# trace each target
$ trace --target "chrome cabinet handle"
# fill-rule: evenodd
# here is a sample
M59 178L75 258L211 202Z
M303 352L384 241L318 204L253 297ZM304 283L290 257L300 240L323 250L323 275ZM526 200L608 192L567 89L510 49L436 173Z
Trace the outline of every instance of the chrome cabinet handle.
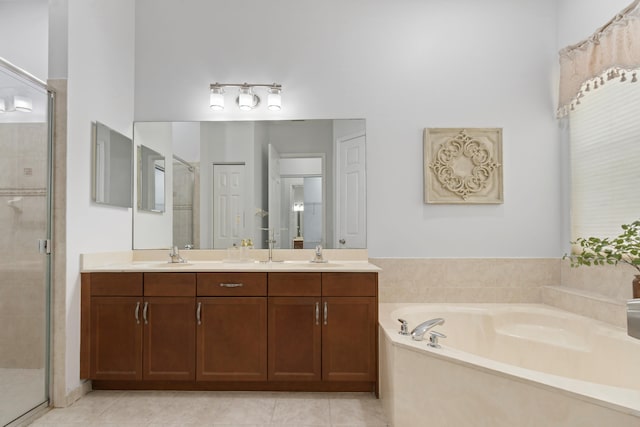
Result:
M147 316L148 310L148 302L145 302L143 308L143 318L145 326L147 323L148 325L148 320Z
M328 305L326 301L324 302L323 319L323 324L326 325L328 324Z
M200 302L199 301L197 305L196 316L197 324L200 325L201 325L201 311L202 303Z
M319 325L319 318L320 304L321 303L317 302L315 304L315 324L318 325Z
M243 283L220 283L220 287L233 288L242 287L243 285Z
M136 303L135 314L135 319L137 324L140 324L139 313L140 306L140 302L139 301Z

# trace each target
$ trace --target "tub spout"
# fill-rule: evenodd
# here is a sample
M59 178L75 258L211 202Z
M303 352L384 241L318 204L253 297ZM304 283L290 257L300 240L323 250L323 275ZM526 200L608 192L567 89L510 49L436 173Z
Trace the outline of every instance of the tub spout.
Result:
M411 333L412 339L418 341L423 341L425 333L435 326L443 324L446 321L442 318L435 318L426 321L420 324L413 329Z

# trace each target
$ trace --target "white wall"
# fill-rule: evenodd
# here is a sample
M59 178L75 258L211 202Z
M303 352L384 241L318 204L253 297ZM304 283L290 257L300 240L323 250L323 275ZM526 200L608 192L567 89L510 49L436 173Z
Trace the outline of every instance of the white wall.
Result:
M541 257L561 255L558 133L554 116L552 70L556 57L556 2L552 0L505 1L499 0L442 2L438 0L411 1L367 0L310 2L241 0L233 2L194 0L187 3L164 0L138 0L136 8L136 120L194 120L334 118L367 118L368 246L372 257ZM504 127L504 178L505 204L494 206L423 205L422 132L425 127ZM246 113L230 107L220 114L208 109L208 84L217 81L279 82L283 84L283 111L274 114L264 108Z
M48 79L48 47L49 9L48 0L26 0L16 1L0 0L0 57L1 57L44 81Z
M558 5L558 49L575 44L587 38L625 8L633 2L630 0L559 0Z
M134 79L134 4L128 0L68 0L68 104L67 197L67 277L66 388L68 392L79 386L80 274L80 254L130 249L132 240L131 209L97 205L91 202L91 122L97 120L125 135L132 137Z

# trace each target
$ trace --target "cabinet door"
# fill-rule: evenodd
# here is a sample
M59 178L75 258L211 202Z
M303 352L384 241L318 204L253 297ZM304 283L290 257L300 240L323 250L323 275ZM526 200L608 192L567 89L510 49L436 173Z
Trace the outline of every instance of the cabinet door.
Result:
M141 297L92 297L91 302L91 312L90 333L91 339L90 362L90 378L100 380L142 380L142 352Z
M377 345L376 335L377 305L375 297L324 297L323 303L322 354L322 376L324 381L375 381L377 376L377 359L376 355Z
M148 380L195 380L195 297L145 297L143 310L144 332L144 338L143 379Z
M268 306L269 322L268 320L269 338L269 371L268 380L273 381L319 381L321 377L321 302L319 297L270 297Z
M206 298L198 298L197 355L197 370L196 381L264 381L267 377L267 339L266 328L267 320L266 297L210 297Z

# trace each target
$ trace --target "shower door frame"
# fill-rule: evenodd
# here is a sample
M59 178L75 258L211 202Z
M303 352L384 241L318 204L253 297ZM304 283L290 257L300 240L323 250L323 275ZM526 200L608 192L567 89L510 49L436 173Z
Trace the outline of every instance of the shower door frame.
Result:
M55 91L45 82L39 79L30 73L20 68L0 57L0 67L7 69L12 73L43 90L47 98L46 127L47 147L45 194L45 215L46 219L45 234L39 241L40 253L45 257L44 277L45 299L44 304L45 308L44 361L44 387L45 399L28 411L20 415L6 426L21 425L31 419L37 417L39 413L50 405L53 393L51 376L52 368L52 269L53 261L52 257L53 213L53 182L54 131L55 119Z

